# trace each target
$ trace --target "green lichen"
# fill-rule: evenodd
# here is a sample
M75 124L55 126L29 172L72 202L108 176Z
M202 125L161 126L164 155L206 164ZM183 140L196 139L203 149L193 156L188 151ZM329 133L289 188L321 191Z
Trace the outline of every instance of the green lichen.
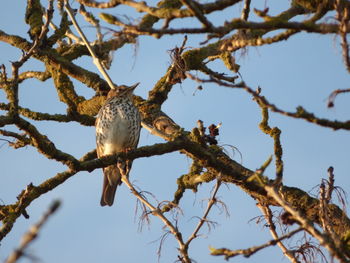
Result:
M70 109L75 111L77 107L78 104L85 100L82 96L78 96L75 91L74 86L69 77L60 70L53 68L47 67L50 68L51 75L54 81L55 86L60 100L61 101L68 105Z
M200 132L198 128L193 128L190 134L190 140L197 143L202 144L204 143L205 145L205 143L201 135L200 136Z
M240 67L240 65L236 64L235 61L234 57L231 54L231 52L225 52L221 53L220 57L226 67L230 70L236 73L239 71Z
M317 11L317 10L320 6L324 6L324 8L331 10L334 8L335 1L330 0L326 2L323 0L293 0L292 2L292 6L300 6L313 12Z
M266 134L267 134L273 139L274 143L274 154L276 159L275 163L276 169L276 182L279 183L282 181L284 163L283 165L282 157L283 155L283 150L280 139L281 130L277 127L275 127L271 128L268 123L269 115L268 108L262 103L258 99L258 103L261 108L262 114L262 120L259 125L259 128Z
M350 253L350 230L348 230L348 232L347 230L343 236L342 236L341 240L346 248L349 252L347 253Z
M298 209L305 211L313 207L318 206L319 201L315 198L310 197L306 192L300 189L295 187L291 187L283 186L283 197L284 195L286 201L294 207L298 207Z
M49 37L47 43L49 47L53 46L56 42L64 37L66 33L69 28L70 23L71 24L69 20L66 12L65 11L62 15L62 16L59 28L55 30L55 31L53 35Z
M186 52L182 55L182 59L184 60L186 67L186 71L193 70L199 70L201 67L204 60L211 56L215 56L219 54L220 54L219 46L219 42L218 42L211 44L204 47L203 48L193 49Z
M79 103L77 109L77 111L81 114L92 116L98 115L97 114L99 110L103 104L105 102L106 98L105 96L96 96L88 100L85 100Z
M116 24L114 23L119 22L119 19L116 19L118 18L110 14L104 13L100 13L99 16L101 19L110 24Z
M25 16L25 21L30 27L29 34L32 39L34 39L40 35L43 24L43 19L42 21L43 14L42 7L39 0L28 0L27 3L26 11Z

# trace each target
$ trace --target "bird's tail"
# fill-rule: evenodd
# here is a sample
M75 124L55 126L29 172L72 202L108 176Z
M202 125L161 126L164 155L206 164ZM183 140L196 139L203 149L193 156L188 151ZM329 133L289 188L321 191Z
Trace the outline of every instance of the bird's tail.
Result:
M101 206L106 206L104 205L112 206L114 201L117 186L121 184L121 175L119 169L116 165L111 165L103 169L104 174L104 178L103 185L101 201L100 202Z

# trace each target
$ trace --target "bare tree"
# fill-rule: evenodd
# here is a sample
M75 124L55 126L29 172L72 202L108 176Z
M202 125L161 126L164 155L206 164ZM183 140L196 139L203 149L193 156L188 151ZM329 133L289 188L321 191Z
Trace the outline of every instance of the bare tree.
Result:
M253 87L244 81L236 57L239 52L245 53L249 47L276 45L297 34L322 34L339 36L345 69L350 73L350 60L348 39L350 12L350 2L345 0L290 1L288 8L278 13L270 14L268 6L263 10L254 9L254 1L219 0L203 3L193 0L164 0L156 4L126 0L112 0L108 2L99 2L92 0L79 0L72 7L65 1L53 1L27 0L25 21L29 28L28 37L8 33L4 27L0 32L0 41L22 51L22 57L12 60L10 68L2 64L0 86L6 97L6 101L0 102L0 133L3 140L15 149L32 146L44 157L62 164L67 169L36 185L30 184L17 196L17 203L0 205L0 241L10 234L20 216L29 217L28 209L33 202L65 183L70 178L83 171L90 172L116 163L118 158L132 160L177 152L185 155L192 163L188 173L177 178L177 189L171 201L159 200L151 193L139 189L124 175L122 181L136 198L141 209L141 220L148 220L152 217L158 217L167 230L160 240L160 248L169 234L177 241L178 262L195 262L190 250L193 241L201 237L204 227L211 229L217 222L209 216L215 206L223 210L231 200L222 198L217 194L224 185L235 185L257 203L262 215L257 220L264 223L271 235L271 239L261 244L242 249L210 247L210 254L228 259L241 255L248 257L268 247L277 245L287 259L293 262L327 261L328 257L343 262L350 262L350 221L346 214L344 192L334 184L334 167L328 167L328 179L323 179L318 189L318 196L313 196L301 189L284 185L284 159L280 128L270 126L269 112L306 122L324 129L350 130L350 121L338 121L320 117L300 106L294 111L287 110L263 95L264 89ZM92 150L79 157L60 149L51 137L40 130L38 123L76 123L82 126L94 127L97 112L105 102L108 91L120 82L117 78L110 78L106 72L114 61L112 53L147 37L157 38L181 36L182 42L174 44L170 52L171 64L162 75L162 69L156 69L160 79L148 90L148 98L134 96L134 102L142 115L142 127L155 136L162 138L164 142L142 147L102 158L97 158L96 151ZM200 120L188 132L161 109L173 88L186 80L196 84L198 93L206 84L246 92L261 110L262 116L259 128L273 140L273 155L258 169L243 166L228 154L224 147L218 145L217 137L221 126L217 123L210 125ZM39 112L22 105L21 88L30 79L46 82L48 88L54 86L59 100L65 104L66 114ZM211 182L215 184L193 230L188 236L179 227L182 197L187 190L197 191L199 186ZM96 39L85 40L84 32L76 33L80 23L88 24L96 30ZM91 56L97 66L95 71L76 62L83 56ZM349 92L349 89L336 89L328 98L328 107L334 107L336 96ZM76 87L76 83L81 83L95 94L89 97L82 96ZM122 7L130 8L135 17L114 14ZM219 24L211 18L213 13L221 13L225 18L225 22ZM219 72L214 66L218 60L226 66L227 73ZM37 71L31 70L31 64L35 59L45 70ZM188 44L192 37L204 37L196 47ZM268 174L266 170L274 160L275 168L274 175ZM233 16L234 12L227 12L231 7L240 10L240 15ZM273 212L271 207L279 207L280 214ZM96 73L98 68L103 77Z

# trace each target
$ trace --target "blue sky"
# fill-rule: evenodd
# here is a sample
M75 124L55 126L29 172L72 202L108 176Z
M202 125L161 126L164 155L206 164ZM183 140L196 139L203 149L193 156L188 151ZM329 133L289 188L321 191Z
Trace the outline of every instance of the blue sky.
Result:
M157 262L158 239L164 234L163 226L157 218L151 218L151 226L145 226L140 233L138 226L138 218L135 214L136 200L125 186L119 187L114 206L109 208L99 206L102 183L102 170L97 170L91 173L79 173L62 185L34 202L28 209L30 219L20 218L9 235L4 239L0 247L0 262L19 244L20 237L41 215L54 198L63 201L61 209L50 220L28 251L45 262L140 262ZM263 94L273 103L284 109L293 111L299 104L319 116L331 119L347 120L350 112L347 95L338 96L334 110L326 107L327 98L333 90L349 88L349 75L344 68L338 37L302 33L292 37L287 41L270 46L249 48L245 54L237 53L236 58L241 67L241 73L246 83L253 88L260 86ZM257 169L273 152L273 141L259 130L258 125L261 119L260 110L250 96L242 90L234 90L207 84L202 91L196 91L197 84L186 79L182 84L174 87L162 110L187 130L191 130L199 119L203 120L205 125L222 122L219 139L219 145L234 145L242 154L242 160L236 152L233 158L249 169ZM347 132L321 128L301 120L296 120L271 113L270 125L279 127L282 131L281 141L283 146L285 166L284 183L309 191L327 176L327 169L331 164L335 169L336 183L348 192L350 187L348 158L350 146ZM210 257L208 246L237 249L259 244L271 239L268 230L249 220L261 214L253 200L234 185L220 187L219 195L228 206L230 217L215 208L209 216L220 224L210 233L203 231L204 236L192 243L190 254L198 262L224 262L223 258ZM115 52L113 65L109 73L116 83L130 84L141 82L135 93L145 98L150 90L171 64L168 50L181 45L183 37L175 36L157 40L150 37L141 38L137 47L129 45ZM1 178L0 199L6 204L14 203L18 194L31 182L38 184L66 169L61 165L46 159L30 147L14 150L0 141ZM188 172L191 161L178 153L135 160L130 177L142 190L151 191L158 200L172 200L177 177ZM39 130L53 141L58 148L79 157L95 147L94 127L81 127L76 124L59 124L52 122L37 123ZM65 113L65 105L58 102L53 84L50 80L43 83L29 79L20 87L20 104L38 111L53 113ZM191 234L197 222L194 216L200 216L213 184L201 185L197 193L187 192L181 202L184 215L180 216L179 225L185 236ZM26 33L28 29L24 21L25 1L4 0L0 12L0 29L29 39ZM234 262L263 262L271 259L275 262L287 262L277 248L269 248L248 259L238 258ZM172 236L168 236L163 246L160 262L174 262L177 258L176 249L177 245ZM1 61L10 70L10 61L17 61L21 55L19 51L0 42ZM151 145L162 140L142 130L140 145ZM273 14L288 5L290 1L265 1ZM94 93L80 83L74 82L79 93L90 98ZM43 69L43 65L31 59L21 70ZM188 47L196 47L206 36L189 36ZM76 63L97 72L90 58L82 58ZM220 62L211 64L216 71L226 71ZM230 17L212 15L216 24ZM93 29L85 25L84 29L92 39ZM266 170L269 176L274 177L273 165ZM229 12L238 17L239 5ZM256 6L253 0L253 7L263 8L262 0ZM111 14L122 14L125 10L118 9ZM5 102L4 93L0 91L0 101Z

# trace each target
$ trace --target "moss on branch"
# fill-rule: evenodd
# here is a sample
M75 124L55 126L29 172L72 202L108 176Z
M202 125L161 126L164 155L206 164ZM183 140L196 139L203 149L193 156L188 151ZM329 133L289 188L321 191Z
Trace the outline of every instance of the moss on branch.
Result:
M276 167L276 183L280 183L282 182L283 170L283 161L282 159L283 151L280 139L281 130L277 127L275 127L271 128L268 123L269 117L268 109L263 103L259 103L259 100L258 102L259 106L261 107L262 115L262 120L260 124L259 123L259 128L266 134L267 134L273 139L274 143L274 154L276 159L275 163Z
M40 0L27 0L27 4L25 16L25 22L30 26L29 33L30 37L34 40L35 38L39 37L40 33L41 33L42 27L44 24L42 20L43 14L43 8L40 3Z

